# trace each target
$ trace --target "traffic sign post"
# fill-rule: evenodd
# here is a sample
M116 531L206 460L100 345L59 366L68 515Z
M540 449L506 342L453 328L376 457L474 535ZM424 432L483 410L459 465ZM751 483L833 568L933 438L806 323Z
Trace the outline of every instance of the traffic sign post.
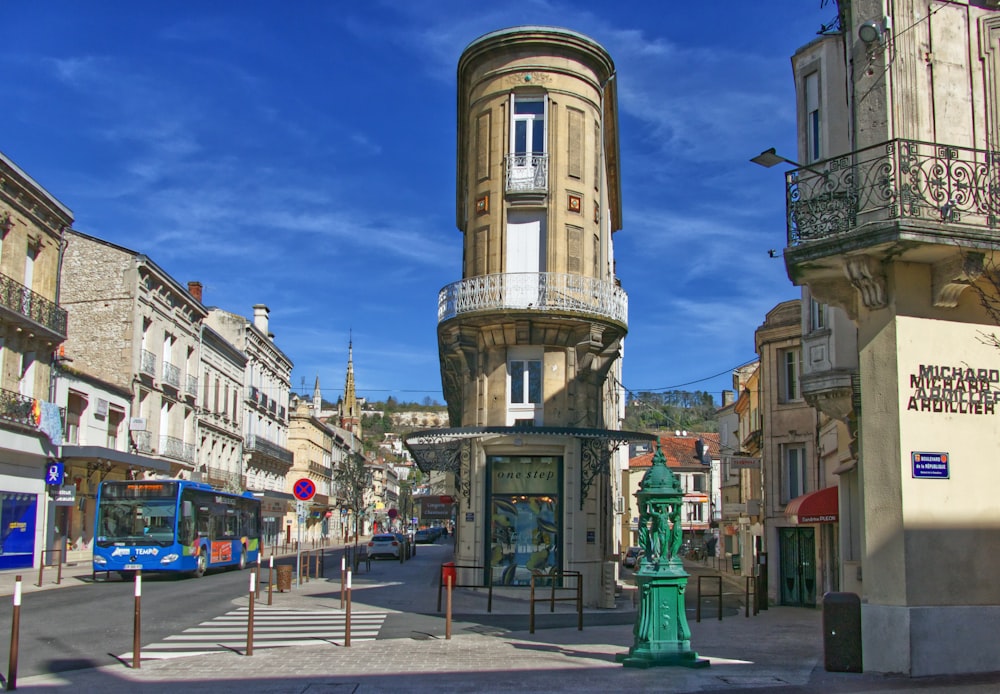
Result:
M293 494L297 500L296 508L297 522L297 557L296 562L297 582L300 586L302 582L301 565L302 526L305 521L305 514L306 512L305 503L313 498L316 492L316 485L311 479L305 478L300 478L293 484Z

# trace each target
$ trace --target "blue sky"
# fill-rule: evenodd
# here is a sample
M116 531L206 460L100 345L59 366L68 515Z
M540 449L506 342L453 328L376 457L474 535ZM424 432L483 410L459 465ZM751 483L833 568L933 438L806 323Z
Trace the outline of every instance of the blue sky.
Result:
M609 50L618 71L624 228L615 235L617 268L631 305L622 381L632 391L674 388L719 393L731 385L731 369L754 357L753 332L774 304L800 295L768 250L785 246L782 171L757 167L747 160L770 146L795 160L795 117L789 56L835 16L835 4L812 0L704 3L531 0L491 5L457 0L255 2L246 0L204 3L49 0L0 4L0 68L6 76L0 119L0 150L75 213L75 229L144 253L181 282L202 281L205 304L250 316L254 303L268 304L277 344L294 361L293 390L310 392L318 375L325 398L334 402L343 390L348 343L352 336L357 390L365 398L442 401L436 338L437 290L461 278L462 238L455 225L456 65L463 48L486 32L523 23L561 26L589 35Z

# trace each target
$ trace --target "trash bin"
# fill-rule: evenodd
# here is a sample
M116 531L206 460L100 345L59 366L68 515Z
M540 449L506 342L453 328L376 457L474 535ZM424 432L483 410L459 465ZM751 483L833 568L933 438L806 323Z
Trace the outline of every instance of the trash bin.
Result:
M861 605L859 596L853 593L839 592L827 592L823 599L823 625L825 669L832 672L850 672L859 673L863 672L861 633Z
M292 583L292 566L279 564L275 567L277 571L277 585L279 592L291 591Z
M448 580L450 577L452 588L457 584L457 576L456 567L454 562L447 562L442 564L441 577L441 582L443 586L448 586Z

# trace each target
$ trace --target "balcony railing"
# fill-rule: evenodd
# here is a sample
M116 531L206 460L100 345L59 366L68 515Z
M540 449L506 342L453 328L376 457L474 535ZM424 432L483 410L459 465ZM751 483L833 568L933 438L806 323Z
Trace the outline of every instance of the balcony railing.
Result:
M244 443L246 452L252 452L257 451L282 461L290 465L294 463L294 456L293 452L267 440L253 434L249 434L246 438Z
M40 411L35 409L36 399L11 390L0 389L0 420L11 422L37 429L39 428L39 423L36 418L36 414ZM65 421L65 410L60 407L61 421Z
M905 140L893 140L879 145L790 171L786 175L787 233L790 247L847 233L868 223L906 218L973 227L995 229L1000 223L1000 152Z
M141 453L153 453L152 436L150 431L133 431L131 434L136 447L137 451Z
M574 274L558 273L507 273L471 277L446 286L439 292L438 321L442 322L466 313L518 309L546 312L574 312L592 315L627 325L628 315L628 298L626 292L614 283Z
M5 308L18 314L40 325L62 337L67 335L67 312L51 301L5 275L0 274L0 303Z
M181 439L172 436L160 435L160 455L190 463L194 463L194 444L186 443Z
M163 366L163 382L169 385L179 389L181 373L179 368L169 362L164 361Z
M140 372L149 376L154 379L156 375L156 355L146 350L142 350L140 358Z
M547 191L548 154L522 154L509 154L505 156L506 184L506 192L511 193L543 193Z
M189 374L186 379L185 393L193 397L197 398L198 388L198 378Z

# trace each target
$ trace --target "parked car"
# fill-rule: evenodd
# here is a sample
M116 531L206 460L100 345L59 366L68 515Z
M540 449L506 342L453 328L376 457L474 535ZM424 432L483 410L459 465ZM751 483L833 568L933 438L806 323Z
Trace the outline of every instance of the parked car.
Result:
M637 568L641 557L643 555L643 551L640 547L634 546L633 547L629 547L623 556L622 561L623 566L627 568Z
M375 558L382 556L388 556L398 560L400 558L401 544L396 535L388 533L374 535L368 543L367 547L368 557Z
M416 531L414 539L416 543L425 544L431 543L435 540L434 533L430 530L432 529L424 528Z

